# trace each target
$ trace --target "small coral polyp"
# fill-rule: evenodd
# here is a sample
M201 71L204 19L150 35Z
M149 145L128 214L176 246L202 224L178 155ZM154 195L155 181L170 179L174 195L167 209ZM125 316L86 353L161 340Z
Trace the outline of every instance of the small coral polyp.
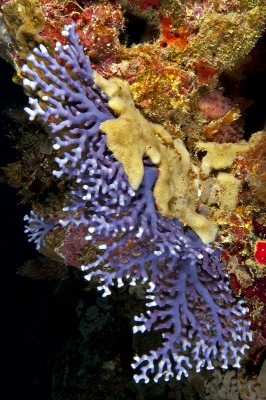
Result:
M249 323L244 317L247 310L241 301L236 302L231 293L224 267L220 260L220 251L204 243L193 230L183 225L178 218L167 218L160 213L153 198L153 189L158 177L158 169L146 155L143 160L143 175L138 187L133 189L130 185L122 164L107 146L107 137L101 130L101 122L117 119L108 105L108 97L95 83L93 70L79 43L74 24L65 27L63 34L68 41L67 45L56 44L57 58L53 58L43 45L35 49L21 70L25 76L24 85L38 94L39 98L30 98L30 107L25 109L33 120L37 116L45 122L54 141L54 148L58 155L55 160L59 168L53 172L56 178L75 180L75 187L69 195L70 201L61 213L62 217L55 225L55 230L71 226L76 230L82 225L85 229L85 237L89 246L96 246L98 250L94 261L82 267L86 274L85 278L90 281L93 277L104 296L109 295L113 286L121 287L126 284L133 286L141 284L146 290L146 310L135 318L134 333L155 330L162 333L162 346L143 355L136 355L132 366L138 371L134 377L136 382L163 379L167 380L173 376L177 379L188 375L190 368L198 372L203 368L214 369L213 361L217 359L223 369L231 365L237 368L252 336L248 329ZM30 240L35 240L37 247L45 244L45 233L53 229L53 222L48 221L46 226L43 218L33 213L28 219L29 224L27 230Z

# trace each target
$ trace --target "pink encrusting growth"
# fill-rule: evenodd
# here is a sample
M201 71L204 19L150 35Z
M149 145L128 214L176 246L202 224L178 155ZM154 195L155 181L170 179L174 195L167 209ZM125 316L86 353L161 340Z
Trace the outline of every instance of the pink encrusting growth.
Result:
M224 117L231 108L232 106L231 100L223 95L220 90L214 89L213 90L207 93L200 97L199 102L199 109L205 116L211 120L220 119L218 118Z

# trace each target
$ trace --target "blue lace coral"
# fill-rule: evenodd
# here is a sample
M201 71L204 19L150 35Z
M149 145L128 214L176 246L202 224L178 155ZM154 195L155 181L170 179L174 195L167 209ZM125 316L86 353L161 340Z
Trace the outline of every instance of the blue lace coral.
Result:
M57 59L53 58L41 44L27 59L27 64L23 66L24 84L34 90L39 90L40 99L29 99L30 107L26 109L32 119L39 115L49 126L54 142L54 149L60 153L56 160L59 169L53 173L58 179L63 175L76 180L76 189L71 192L71 201L64 209L65 217L59 221L62 227L72 224L76 228L81 224L86 227L86 238L90 244L98 246L98 255L93 263L82 267L87 272L86 279L96 278L98 289L103 291L104 296L109 294L112 286L122 286L127 282L131 285L144 284L146 289L146 311L135 318L134 333L155 330L162 333L162 346L142 356L135 356L132 366L139 371L134 377L137 382L142 379L147 383L151 377L156 381L162 377L167 380L173 375L177 379L188 375L188 369L195 368L198 372L202 367L213 368L213 360L218 360L222 368L227 368L229 362L238 367L242 355L247 346L246 341L252 337L248 331L249 323L243 317L247 311L241 302L236 302L232 296L220 258L220 252L203 243L191 229L187 228L177 219L167 219L158 212L155 205L152 190L158 174L157 169L149 160L144 160L145 172L141 187L135 191L131 188L122 166L114 157L106 144L106 137L100 130L101 122L115 117L108 107L108 98L95 84L89 58L85 56L73 25L65 27L63 32L69 43L63 47L59 42L56 47ZM32 238L39 237L34 231L39 227L30 223L27 229Z
M24 221L27 221L28 225L25 228L24 232L28 234L28 238L29 242L34 241L37 250L40 250L41 246L45 246L45 236L51 231L52 231L55 226L55 224L50 220L47 222L44 221L44 218L31 211L29 217L27 214L24 218Z

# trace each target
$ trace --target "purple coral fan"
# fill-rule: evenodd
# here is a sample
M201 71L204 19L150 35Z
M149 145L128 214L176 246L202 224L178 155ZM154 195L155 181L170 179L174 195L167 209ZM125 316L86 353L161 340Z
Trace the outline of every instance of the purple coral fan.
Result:
M109 109L107 96L95 85L89 58L85 56L73 25L65 27L63 33L68 39L69 45L56 44L57 59L53 58L42 45L29 56L21 71L25 74L24 84L34 90L40 90L41 100L29 98L30 107L25 109L33 120L37 115L49 124L55 147L59 154L56 160L59 169L53 173L58 179L63 174L76 180L76 188L71 192L70 203L64 209L65 217L59 221L62 227L72 224L76 229L81 224L86 227L88 244L98 246L98 254L94 262L81 268L87 273L86 280L96 278L98 289L103 291L103 295L108 295L112 286L122 286L127 282L131 285L143 284L146 289L146 311L135 318L134 333L155 330L162 333L162 346L142 356L135 356L133 366L139 372L134 377L137 382L142 379L147 383L151 377L156 381L162 377L167 381L172 375L179 379L184 375L188 377L188 369L195 368L198 372L202 367L213 368L213 360L218 360L222 368L227 368L228 362L238 368L242 353L248 346L245 341L251 338L248 328L249 323L243 317L248 309L233 299L220 258L220 252L202 243L198 236L177 219L167 219L159 213L154 202L152 191L158 173L156 167L144 159L145 171L141 187L136 192L131 188L122 166L114 157L106 144L106 138L99 128L101 122L115 117Z

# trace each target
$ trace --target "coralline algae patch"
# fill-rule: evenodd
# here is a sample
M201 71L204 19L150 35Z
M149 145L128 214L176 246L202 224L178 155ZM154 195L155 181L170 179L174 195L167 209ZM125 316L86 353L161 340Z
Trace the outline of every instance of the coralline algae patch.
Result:
M14 1L0 2L1 10L3 14L5 22L12 34L15 43L16 51L15 61L20 65L36 44L42 43L49 47L52 52L57 40L65 44L66 40L61 33L64 26L72 21L76 22L77 28L86 52L97 62L108 62L109 64L120 60L121 46L119 42L119 34L123 27L123 19L120 4L111 4L106 1L95 2L91 5L84 3L79 4L73 1L62 1L53 0L50 2L43 0L38 1L34 0L12 0Z
M232 69L241 63L255 44L263 29L263 20L262 16L265 12L264 6L247 9L241 13L234 11L232 7L229 12L226 8L218 10L217 8L207 7L199 15L198 20L193 14L189 16L188 12L179 5L180 11L179 19L171 22L170 17L165 19L161 18L159 23L161 36L151 44L141 43L129 49L124 49L124 63L111 66L111 73L120 76L130 82L134 100L143 113L153 121L161 123L168 129L173 136L188 138L187 143L203 138L206 125L199 117L197 107L198 95L205 92L207 86L213 89L217 84L221 73ZM158 76L156 70L160 71L160 80L172 101L159 90L155 101L154 94L157 89ZM180 47L178 43L180 29L188 29L190 34L186 36L186 43ZM174 70L179 66L179 73L175 76L169 75L165 66ZM183 85L179 78L180 74L188 76ZM223 124L230 125L236 117L236 112L231 118L231 122L224 121ZM176 33L176 41L170 34L171 30ZM230 135L227 128L225 133L230 141ZM193 120L185 117L194 114ZM134 60L137 66L134 73ZM174 97L172 88L177 91ZM235 137L241 137L240 131ZM172 39L164 40L165 36ZM242 31L245 25L246 30ZM162 47L162 43L166 44Z
M60 2L56 0L49 2L42 0L37 4L34 0L12 0L2 7L4 19L14 38L14 42L18 45L16 58L20 66L25 57L37 43L43 43L52 51L56 41L65 42L61 34L64 25L74 21L86 54L90 56L93 63L93 68L107 78L115 76L127 80L131 85L132 94L136 105L152 122L161 123L174 137L182 138L190 148L198 140L212 140L211 136L216 136L215 141L235 141L241 139L241 127L233 123L239 115L239 111L208 127L209 121L204 120L199 110L199 98L219 86L219 76L223 73L237 67L243 61L257 41L263 29L263 17L265 13L265 3L258 0L250 5L245 2L229 2L205 1L200 4L192 2L187 3L171 1L97 1L76 3L72 1ZM135 39L131 25L133 21L142 27ZM127 42L130 33L133 37L128 46Z
M260 264L256 257L256 251L253 247L253 251L248 252L243 246L240 246L240 255L236 250L238 246L237 243L231 254L225 251L223 254L223 259L227 260L227 269L229 276L231 288L232 288L235 295L244 299L245 303L249 309L249 316L251 323L250 329L265 338L266 338L266 331L265 327L266 321L266 306L265 287L266 283L265 270L265 264ZM249 254L250 258L246 258Z
M249 315L251 322L250 330L251 330L261 334L266 339L266 328L265 330L266 322L266 298L265 293L266 277L263 278L255 279L252 285L246 289L242 292L246 303L249 308Z
M202 161L205 172L209 173L209 167L216 168L216 159L219 164L230 165L230 179L234 178L229 185L223 186L219 185L219 181L213 182L213 176L203 181L201 198L203 203L199 208L205 213L212 211L212 215L219 227L219 231L216 243L221 245L223 258L227 265L227 270L232 287L236 296L241 296L246 300L249 307L253 330L259 330L265 337L265 312L266 306L264 294L265 290L265 279L266 271L263 263L264 255L264 246L266 235L266 224L265 203L257 194L257 188L264 188L263 174L256 174L257 170L262 171L264 164L264 150L265 132L260 132L253 136L253 141L257 135L258 142L254 141L254 147L246 147L243 152L233 154L238 145L229 145L230 149L225 144L229 151L223 152L223 145L214 143L199 144L204 148L209 149L208 153ZM222 209L220 195L225 190L225 209ZM214 147L220 154L219 158L212 157ZM231 213L229 207L233 200L234 205ZM239 185L238 189L234 191L234 183ZM256 178L257 186L252 185ZM241 142L245 147L248 143ZM220 209L216 208L220 203ZM227 186L230 190L226 191ZM205 197L206 193L210 196Z

